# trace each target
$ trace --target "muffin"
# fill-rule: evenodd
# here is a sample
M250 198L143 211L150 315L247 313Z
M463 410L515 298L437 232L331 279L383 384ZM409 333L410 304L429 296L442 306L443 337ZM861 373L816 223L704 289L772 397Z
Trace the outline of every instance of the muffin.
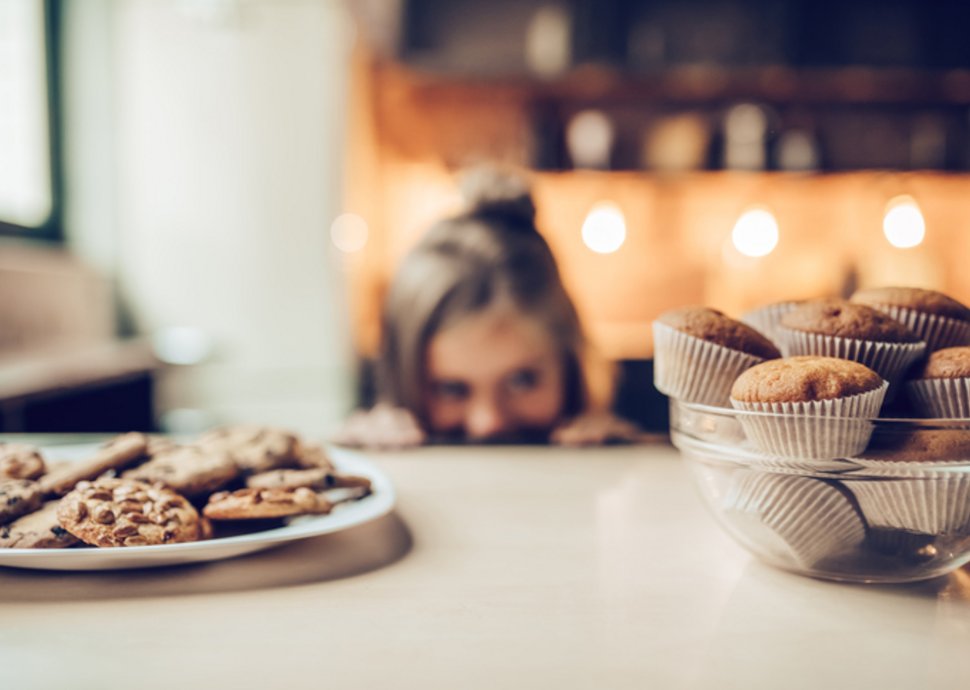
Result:
M905 387L913 408L919 413L928 417L945 418L970 418L970 346L961 346L941 349L932 353L914 378L906 382Z
M774 344L752 328L713 309L702 307L688 307L665 312L653 324L654 350L654 383L658 390L667 395L688 402L722 406L727 406L731 386L738 375L753 365L782 356Z
M853 460L867 469L857 477L850 477L846 485L855 496L870 526L880 529L900 530L917 534L970 536L970 478L961 469L970 459L970 430L948 428L944 429L916 429L904 434L876 434L861 458Z
M755 542L756 551L768 554L781 565L811 568L831 558L851 553L859 547L866 535L865 525L850 497L837 483L799 476L764 473L744 473L725 495L723 515L725 520L743 540Z
M829 357L800 356L764 362L745 371L738 378L731 389L730 402L735 409L759 414L740 414L739 420L746 433L761 451L775 457L823 460L854 456L866 447L873 427L869 419L877 416L887 389L887 383L872 370L856 362Z
M851 302L870 306L886 313L906 326L925 342L929 352L950 346L970 345L970 308L940 292L925 289L898 287L887 287L861 290L854 293L850 298Z
M912 364L922 356L926 346L912 331L888 315L871 307L842 300L829 299L806 302L783 317L778 331L781 347L787 356L802 355L818 355L856 361L870 368L891 384L898 380Z
M778 339L776 332L782 318L788 313L801 305L803 301L779 301L754 309L742 315L741 321L767 336L774 342Z

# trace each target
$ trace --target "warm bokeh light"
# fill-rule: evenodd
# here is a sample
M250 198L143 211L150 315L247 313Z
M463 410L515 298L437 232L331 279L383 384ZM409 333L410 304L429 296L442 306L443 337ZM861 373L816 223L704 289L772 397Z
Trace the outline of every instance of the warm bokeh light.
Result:
M600 110L584 110L572 117L566 128L566 143L573 166L577 168L602 169L609 167L615 134L613 125L608 116Z
M330 229L332 242L339 250L345 253L353 253L361 251L367 244L369 232L368 224L361 216L351 213L346 213L337 217L333 222Z
M905 195L893 198L887 205L883 223L883 230L886 238L892 246L899 248L912 248L921 244L925 236L925 221L917 203L911 196Z
M779 237L779 231L778 224L773 214L765 208L759 207L747 210L739 218L732 231L732 242L734 246L740 253L750 257L762 257L771 253L777 245Z
M535 73L544 77L553 77L562 73L568 68L571 57L570 51L571 41L571 22L570 15L564 7L554 4L539 7L528 26L525 49L526 62Z
M605 201L598 203L591 209L582 226L582 236L584 244L592 251L603 254L613 253L621 247L626 237L626 221L620 208L613 202Z

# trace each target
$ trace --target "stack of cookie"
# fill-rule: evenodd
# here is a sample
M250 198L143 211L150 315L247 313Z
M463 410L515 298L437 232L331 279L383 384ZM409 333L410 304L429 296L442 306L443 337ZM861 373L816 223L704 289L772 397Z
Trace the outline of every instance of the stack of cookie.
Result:
M338 473L321 446L306 443L292 432L268 427L241 426L215 430L185 445L138 433L122 434L102 446L88 460L49 467L39 449L23 444L0 444L0 548L65 548L74 546L123 547L180 543L212 538L226 521L248 521L330 513L336 504L365 497L370 491L369 479Z

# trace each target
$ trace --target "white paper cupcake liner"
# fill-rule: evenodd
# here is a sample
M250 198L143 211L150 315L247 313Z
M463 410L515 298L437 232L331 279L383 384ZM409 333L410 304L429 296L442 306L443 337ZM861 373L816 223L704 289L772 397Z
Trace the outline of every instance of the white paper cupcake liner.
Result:
M818 480L798 476L746 473L724 497L724 516L740 534L761 550L787 562L793 562L803 568L810 568L824 559L843 554L857 548L866 536L864 523L849 499L834 486Z
M970 378L955 378L951 379L918 379L907 381L904 386L907 394L916 411L927 417L942 418L970 418Z
M845 484L856 498L869 525L874 527L899 529L933 535L970 535L970 475L948 471L937 471L923 470L925 476L911 479L880 479L849 481Z
M728 406L730 391L734 381L742 372L765 359L715 344L681 332L662 323L653 322L654 350L654 383L657 389L669 396L683 401L718 406Z
M786 301L767 305L745 313L740 320L754 328L774 342L777 338L777 331L783 316L797 308L801 303L794 301Z
M884 381L879 388L867 392L835 399L809 402L751 403L731 399L732 406L738 410L749 412L772 413L763 415L739 415L739 420L746 433L764 453L777 457L791 459L831 460L856 456L866 448L874 426L869 419L877 417L888 386Z
M926 347L925 343L893 343L837 337L807 332L782 327L778 329L779 344L785 356L812 355L834 357L858 362L870 368L891 384L897 381L913 363L924 354Z
M929 314L905 307L889 305L874 305L873 307L887 314L907 327L926 343L926 349L927 353L943 348L964 345L970 345L970 323L942 316Z

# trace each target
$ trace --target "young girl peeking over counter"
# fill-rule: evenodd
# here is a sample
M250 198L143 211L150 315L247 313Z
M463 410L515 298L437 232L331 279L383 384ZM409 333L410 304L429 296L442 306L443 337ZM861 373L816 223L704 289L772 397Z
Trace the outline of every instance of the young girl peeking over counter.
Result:
M637 440L639 429L608 412L613 392L612 370L595 352L585 336L574 306L564 288L551 249L535 227L535 205L523 179L485 168L466 175L463 186L468 208L460 215L437 222L405 258L389 288L382 315L382 343L377 366L378 406L353 414L334 441L346 445L377 448L408 447L431 441L506 442L550 441L568 446Z

